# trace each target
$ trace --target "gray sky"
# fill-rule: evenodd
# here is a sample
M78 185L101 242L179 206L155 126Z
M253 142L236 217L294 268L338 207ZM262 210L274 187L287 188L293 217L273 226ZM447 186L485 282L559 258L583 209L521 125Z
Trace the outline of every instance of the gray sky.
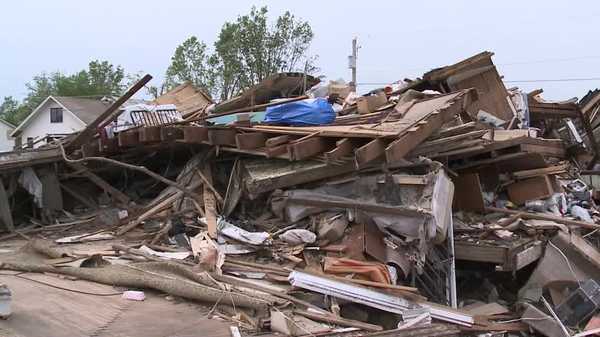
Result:
M353 35L359 37L358 83L391 82L402 78L420 76L429 69L453 63L484 50L496 52L494 60L506 81L584 78L600 78L600 23L600 1L389 1L384 3L371 1L256 1L228 0L220 1L108 0L98 1L64 0L40 1L20 0L3 2L0 23L0 96L11 95L22 98L26 92L25 83L38 73L58 70L68 73L84 69L90 60L99 59L122 65L130 73L143 70L155 76L154 84L161 80L176 46L193 34L211 46L223 23L249 11L252 5L268 5L272 18L288 10L311 24L315 36L310 52L317 55L321 73L331 79L350 78L347 61ZM543 87L547 99L566 99L574 96L581 97L590 89L600 87L600 80L587 81L526 83L507 83L507 87L519 86L527 90ZM364 85L358 91L372 88Z

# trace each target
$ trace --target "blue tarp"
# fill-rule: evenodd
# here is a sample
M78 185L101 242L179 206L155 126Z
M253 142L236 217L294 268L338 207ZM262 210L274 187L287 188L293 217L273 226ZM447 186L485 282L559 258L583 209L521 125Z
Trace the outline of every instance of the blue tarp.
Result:
M267 108L264 121L270 123L297 126L309 126L331 124L335 119L336 115L331 105L324 98L318 98L314 99L307 99L299 101L287 103Z

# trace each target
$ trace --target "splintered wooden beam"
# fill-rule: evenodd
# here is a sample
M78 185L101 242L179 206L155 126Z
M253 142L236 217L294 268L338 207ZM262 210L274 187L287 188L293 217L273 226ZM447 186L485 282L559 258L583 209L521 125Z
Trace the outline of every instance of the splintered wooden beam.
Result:
M236 134L236 144L237 148L242 149L253 149L260 148L265 146L265 141L268 139L264 133L256 132L258 133L244 133Z
M284 135L280 136L272 137L265 141L265 146L268 147L276 147L276 146L284 144L290 141L290 139L291 139L289 135Z
M397 162L405 157L410 151L414 149L437 130L462 108L460 104L456 103L445 109L431 113L427 118L421 121L416 125L410 129L403 135L393 142L385 149L386 161L391 164Z
M70 149L76 149L90 141L97 132L98 129L105 126L117 117L120 112L118 109L138 91L148 83L152 79L151 75L147 74L126 91L124 95L120 97L112 104L99 116L95 120L89 124L70 141L67 146Z
M324 153L325 158L327 162L331 162L339 160L343 157L352 155L353 151L355 147L355 142L348 138L341 139L336 142L336 147L332 150Z
M357 168L361 168L375 160L381 157L385 154L385 149L387 145L387 142L381 138L377 138L364 145L360 147L355 150L355 162Z
M301 160L309 158L329 150L333 145L332 140L327 139L322 137L315 136L315 137L310 138L299 141L293 143L288 146L288 151L291 160Z
M205 217L208 229L208 233L211 238L217 238L217 215L215 195L211 189L207 184L204 184L203 196ZM208 184L212 184L212 174L211 169L209 165L205 165L203 168L203 175L208 183Z

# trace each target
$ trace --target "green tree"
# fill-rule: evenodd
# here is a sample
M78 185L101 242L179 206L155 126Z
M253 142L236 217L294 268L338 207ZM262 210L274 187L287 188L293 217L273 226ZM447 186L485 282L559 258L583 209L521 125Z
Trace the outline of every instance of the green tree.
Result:
M278 72L299 71L316 72L315 59L309 55L308 50L314 35L310 25L287 12L277 18L274 24L269 24L267 7L258 8L252 7L250 13L239 17L233 22L227 22L223 25L217 40L214 44L214 52L208 55L206 45L193 36L177 48L166 74L167 84L169 88L188 80L209 92L215 97L226 99L238 94L241 90L259 82L268 76Z
M49 73L42 73L36 76L26 85L28 92L22 103L15 105L16 100L11 97L5 98L2 106L6 106L0 112L8 121L14 124L19 124L30 113L50 95L59 96L78 96L82 97L99 96L120 96L125 89L124 78L125 80L125 70L120 66L115 66L106 61L93 60L88 64L88 68L70 75L63 74L59 72Z
M171 60L171 65L167 68L165 83L167 88L171 89L176 86L184 82L188 81L199 87L208 88L212 87L212 76L209 67L207 51L207 46L193 35L176 48L175 52Z
M16 125L27 116L28 112L27 107L23 105L16 99L11 96L6 96L3 100L2 104L0 104L0 118L14 125Z

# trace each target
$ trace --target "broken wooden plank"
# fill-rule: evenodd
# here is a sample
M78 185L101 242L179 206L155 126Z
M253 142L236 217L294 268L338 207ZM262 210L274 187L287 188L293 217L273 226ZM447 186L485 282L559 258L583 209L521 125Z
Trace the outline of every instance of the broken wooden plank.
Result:
M355 155L355 163L357 168L361 168L384 155L387 142L380 138L377 138L358 148L354 151Z
M327 162L332 162L340 160L344 157L352 155L353 152L356 145L354 141L348 138L344 138L336 142L336 147L332 150L325 152L324 155Z
M288 135L282 135L280 136L272 137L267 139L265 142L265 146L268 147L276 147L276 146L284 144L290 141L291 139L292 138Z
M210 237L216 239L217 237L217 212L216 207L215 196L210 188L207 184L203 184L204 188L203 194L204 206L205 217L207 225L208 233ZM212 185L212 173L211 169L209 165L205 165L202 170L203 172L202 174L210 185Z
M242 181L251 198L253 198L263 193L272 191L277 189L289 187L309 182L313 182L354 171L354 163L346 163L342 165L331 165L315 161L290 162L284 159L264 161L266 160L255 159L242 161L243 170L245 175Z
M331 148L332 144L331 140L316 136L314 137L295 142L288 145L288 151L290 154L290 160L301 160L309 158L326 151Z
M235 135L236 144L237 148L242 149L254 149L264 147L267 139L266 135L263 133L257 132L255 133L239 133Z
M391 143L385 150L386 160L389 163L397 162L405 157L409 152L415 148L432 134L437 129L444 123L442 114L435 112L427 120L410 129L407 133Z
M567 171L569 167L569 163L564 163L562 164L545 168L536 169L513 172L512 176L517 179L522 179L545 175L559 174Z
M395 184L404 185L427 185L428 181L427 176L421 175L396 174L392 174L392 180L393 180Z
M222 205L224 201L220 194L214 187L212 183L212 179L211 179L203 174L201 170L197 169L195 171L201 179L204 184L204 186L209 188L213 194Z

